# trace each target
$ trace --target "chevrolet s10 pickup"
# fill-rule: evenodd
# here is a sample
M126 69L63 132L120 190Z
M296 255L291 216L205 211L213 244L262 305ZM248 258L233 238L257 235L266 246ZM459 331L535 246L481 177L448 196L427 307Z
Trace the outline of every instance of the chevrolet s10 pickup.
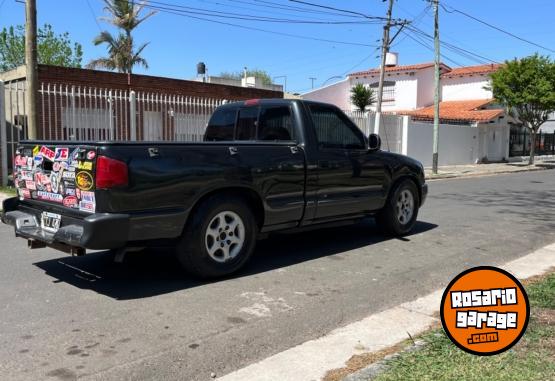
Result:
M128 250L153 246L171 246L186 271L198 277L220 277L236 271L245 264L253 252L257 240L270 232L295 230L356 222L365 217L374 217L382 230L393 235L405 235L411 231L428 192L421 163L405 156L382 151L379 135L371 134L368 138L337 106L302 100L256 99L225 104L217 108L209 122L202 142L126 142L22 141L15 154L13 179L19 196L3 201L2 222L14 226L16 236L28 239L30 248L47 246L80 256L88 250Z

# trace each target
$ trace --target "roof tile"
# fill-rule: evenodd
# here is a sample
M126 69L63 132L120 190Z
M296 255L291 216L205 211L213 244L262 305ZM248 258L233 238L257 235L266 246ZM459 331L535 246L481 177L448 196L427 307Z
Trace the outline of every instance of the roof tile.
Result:
M440 112L439 110L440 120L449 121L487 122L503 114L504 110L502 109L481 109L491 103L492 99L482 99L480 100L448 101L440 102ZM409 111L398 111L397 114L409 115L418 120L433 120L434 116L434 105L423 108Z

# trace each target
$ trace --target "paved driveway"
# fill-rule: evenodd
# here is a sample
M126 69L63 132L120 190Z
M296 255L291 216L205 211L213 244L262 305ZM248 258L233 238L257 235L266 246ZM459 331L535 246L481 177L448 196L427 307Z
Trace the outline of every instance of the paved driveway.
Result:
M200 283L182 275L176 262L168 252L131 253L124 264L114 264L108 252L98 252L76 259L46 248L29 252L23 240L14 238L11 229L0 225L0 359L0 379L51 379L70 380L79 376L88 379L153 379L208 380L212 372L222 375L368 315L443 287L452 276L469 266L502 263L555 241L555 170L468 179L430 182L430 195L414 234L402 239L388 239L377 234L373 221L366 221L358 225L294 235L278 235L261 242L251 264L236 277L211 283Z

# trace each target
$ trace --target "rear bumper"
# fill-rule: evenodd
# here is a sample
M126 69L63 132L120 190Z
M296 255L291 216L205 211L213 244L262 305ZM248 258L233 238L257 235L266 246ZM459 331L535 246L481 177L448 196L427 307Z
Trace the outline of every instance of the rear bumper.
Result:
M171 212L151 214L143 214L135 215L131 214L99 213L89 215L83 218L72 217L62 214L61 227L54 233L41 229L40 218L43 210L20 202L18 198L11 198L4 201L3 206L2 222L9 225L14 226L16 236L39 241L51 246L62 244L74 247L97 250L114 249L124 247L130 242L158 239L173 238L181 234L185 217L184 212Z
M81 219L62 215L62 224L58 231L54 233L46 231L40 227L40 218L41 210L19 204L18 198L13 198L4 201L4 212L2 216L2 222L9 225L14 226L16 236L40 241L50 245L60 243L75 247L94 249L111 249L125 246L128 237L129 225L129 216L124 214L94 214Z

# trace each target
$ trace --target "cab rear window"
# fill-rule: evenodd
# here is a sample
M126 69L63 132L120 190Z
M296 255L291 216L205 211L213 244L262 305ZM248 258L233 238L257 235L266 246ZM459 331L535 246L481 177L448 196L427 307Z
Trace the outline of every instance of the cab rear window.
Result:
M234 131L235 123L236 119L237 109L220 109L215 112L211 118L208 124L205 134L204 141L229 141L234 139Z
M209 141L295 141L295 132L292 114L289 106L282 106L264 105L259 107L245 107L234 109L227 109L217 110L212 117L207 127L204 140Z

